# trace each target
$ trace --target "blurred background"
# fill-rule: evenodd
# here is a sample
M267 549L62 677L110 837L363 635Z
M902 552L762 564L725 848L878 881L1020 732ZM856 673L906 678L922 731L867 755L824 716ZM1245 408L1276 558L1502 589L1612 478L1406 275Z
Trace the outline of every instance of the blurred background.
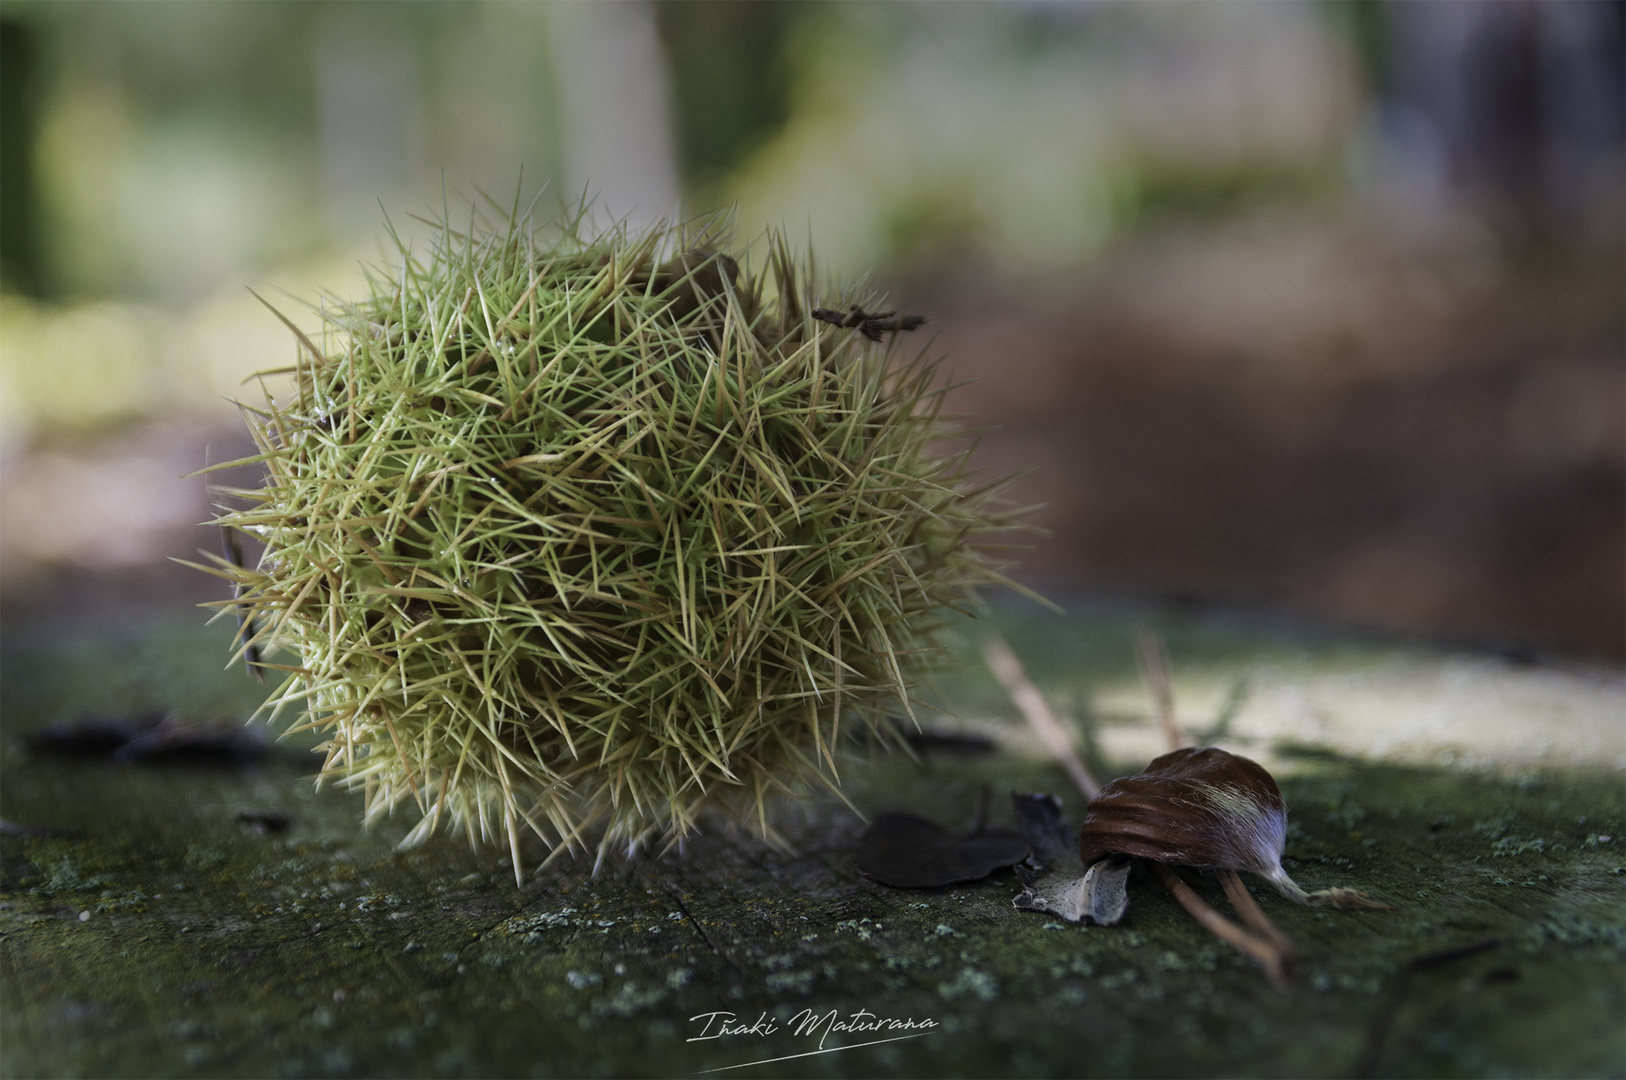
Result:
M256 393L247 375L292 361L290 335L243 288L250 285L309 326L319 287L345 294L379 250L380 224L486 193L568 200L588 190L605 212L638 222L735 206L742 237L781 224L832 273L868 273L908 311L923 313L955 379L954 404L987 428L977 454L990 471L1024 470L1014 497L1044 506L1022 576L1041 588L1290 610L1333 620L1480 642L1519 655L1555 652L1616 662L1626 656L1626 268L1622 253L1626 4L1588 0L882 3L743 2L459 3L0 3L0 615L8 624L185 606L219 597L213 580L167 561L216 545L204 481L181 475L252 452L230 399Z

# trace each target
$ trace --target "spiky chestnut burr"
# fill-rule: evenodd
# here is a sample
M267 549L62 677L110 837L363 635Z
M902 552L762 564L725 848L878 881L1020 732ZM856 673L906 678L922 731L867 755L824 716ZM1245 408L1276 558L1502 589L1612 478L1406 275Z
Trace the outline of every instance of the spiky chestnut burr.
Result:
M560 851L599 839L599 852L687 834L704 808L716 805L771 839L767 796L837 781L837 755L854 722L888 740L887 709L909 706L911 688L932 661L945 612L968 607L974 585L1004 580L981 539L1014 523L990 504L998 484L969 488L965 451L940 457L932 447L955 429L942 417L933 364L814 318L810 270L773 239L765 275L740 270L725 232L667 228L584 237L579 218L539 230L512 214L494 229L440 230L424 256L401 249L358 301L327 300L321 344L302 336L293 393L245 413L269 475L249 508L223 513L218 523L260 537L266 552L255 568L224 565L257 648L281 648L287 677L266 705L327 736L325 774L364 790L367 822L411 801L423 815L405 842L418 842L447 820L475 839L506 838L518 873L522 827ZM874 297L835 289L818 300L875 307Z

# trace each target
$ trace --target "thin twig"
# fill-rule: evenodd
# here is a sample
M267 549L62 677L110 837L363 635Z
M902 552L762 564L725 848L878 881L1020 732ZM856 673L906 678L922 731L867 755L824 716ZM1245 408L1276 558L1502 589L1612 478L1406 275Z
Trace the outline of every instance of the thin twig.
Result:
M1283 955L1284 960L1290 960L1296 952L1293 942L1268 917L1258 905L1251 893L1235 871L1227 869L1218 872L1221 883L1234 908L1250 929L1270 943Z
M1142 629L1137 635L1137 652L1144 681L1156 704L1159 719L1170 751L1193 745L1179 726L1175 712L1171 682L1166 654L1160 637L1154 631Z
M1152 869L1175 898L1200 924L1220 938L1261 964L1270 980L1278 986L1287 984L1287 959L1276 945L1241 928L1201 900L1169 865L1158 862L1150 862Z
M1272 980L1279 983L1285 981L1291 960L1297 951L1291 940L1267 917L1235 870L1218 870L1218 876L1228 898L1252 934L1231 922L1203 902L1166 866L1154 863L1164 884L1199 922L1232 945L1261 961ZM1169 751L1194 745L1178 723L1166 654L1160 637L1154 631L1142 630L1137 636L1137 649L1145 682L1157 706L1160 722ZM1201 911L1191 905L1201 905Z
M1262 965L1268 977L1277 985L1285 985L1294 949L1290 940L1267 919L1234 871L1223 871L1220 878L1233 904L1254 933L1232 922L1206 903L1166 864L1148 860L1162 883L1201 925ZM1036 686L1028 679L1017 657L998 636L985 640L982 654L1025 718L1087 798L1094 799L1100 788L1079 758L1065 732ZM1151 632L1143 632L1138 643L1148 684L1159 704L1163 730L1172 750L1189 745L1174 716L1172 696L1161 643Z
M983 654L989 666L1023 715L1087 799L1093 799L1101 788L1084 765L1067 734L1039 690L1028 678L1019 660L1002 638L993 635L983 643Z
M1417 957L1403 966L1392 976L1389 991L1372 1020L1365 1048L1360 1058L1348 1074L1354 1077L1369 1077L1377 1075L1384 1056L1385 1043L1398 1013L1409 994L1413 977L1417 974L1447 965L1499 947L1503 942L1498 938L1489 938L1469 945ZM1410 1049L1423 1035L1442 1026L1438 1022L1442 1013L1449 1014L1471 994L1483 988L1499 974L1492 971L1462 986L1456 999L1416 1028L1411 1038L1405 1041L1405 1049Z

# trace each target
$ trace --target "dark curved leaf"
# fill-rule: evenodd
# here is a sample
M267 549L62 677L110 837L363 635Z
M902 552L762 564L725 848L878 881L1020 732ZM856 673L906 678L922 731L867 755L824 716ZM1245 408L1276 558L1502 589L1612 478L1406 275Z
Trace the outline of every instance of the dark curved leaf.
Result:
M861 873L888 886L908 888L936 887L980 879L997 869L1018 863L1028 855L1028 844L1011 830L993 829L975 831L967 835L955 835L930 820L908 813L895 812L880 815L858 841L857 864Z

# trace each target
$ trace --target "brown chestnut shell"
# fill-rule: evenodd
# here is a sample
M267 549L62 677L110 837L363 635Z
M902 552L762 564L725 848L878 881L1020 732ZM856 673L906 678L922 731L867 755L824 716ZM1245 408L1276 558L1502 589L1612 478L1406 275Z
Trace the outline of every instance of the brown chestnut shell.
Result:
M1203 868L1248 870L1275 881L1285 877L1280 864L1286 833L1286 806L1276 782L1264 768L1252 760L1213 747L1180 749L1154 759L1142 773L1112 781L1090 802L1080 836L1080 855L1086 866L1114 853Z

